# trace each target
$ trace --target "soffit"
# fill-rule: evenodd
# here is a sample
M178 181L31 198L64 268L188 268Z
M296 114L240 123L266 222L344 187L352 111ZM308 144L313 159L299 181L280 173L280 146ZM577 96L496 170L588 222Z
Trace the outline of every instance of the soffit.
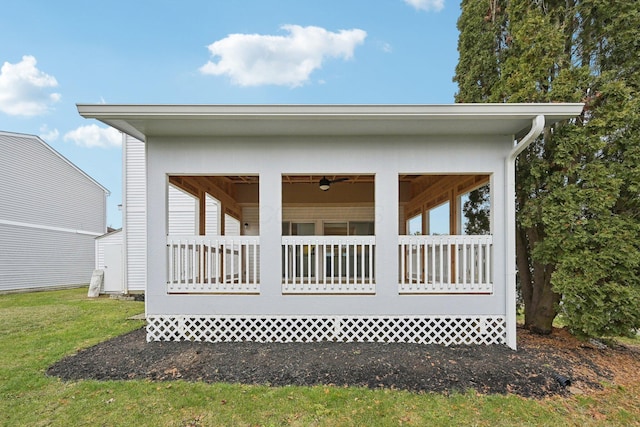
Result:
M583 104L459 104L437 105L136 105L80 104L77 109L83 117L96 119L139 139L158 136L184 136L195 137L218 136L313 136L330 135L353 136L382 135L521 135L530 129L532 120L538 115L544 115L547 124L577 116L582 110Z

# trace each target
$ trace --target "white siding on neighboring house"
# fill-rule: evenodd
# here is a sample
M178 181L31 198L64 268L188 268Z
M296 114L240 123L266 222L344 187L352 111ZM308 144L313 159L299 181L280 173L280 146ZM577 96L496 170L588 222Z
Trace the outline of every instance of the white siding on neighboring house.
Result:
M198 202L196 198L169 184L168 194L169 204L169 220L168 218L169 227L168 234L173 235L189 235L198 234L197 225Z
M220 223L218 215L220 208L220 202L216 199L208 194L206 196L206 211L205 234L208 235L219 235L219 227Z
M125 292L136 292L145 291L146 287L146 186L145 143L125 134L123 144L123 222L124 244L124 260Z
M107 190L36 136L4 132L0 132L0 291L20 290L75 285L89 282L94 266L94 238L106 232L106 204Z
M125 134L123 144L123 186L124 190L123 217L125 280L125 293L145 291L146 283L146 182L145 143ZM198 208L196 199L173 186L169 186L169 234L194 234L196 230ZM214 200L207 201L207 207L213 216L210 222L214 223L217 212ZM217 226L211 225L212 232L206 234L217 234Z
M240 236L241 232L240 228L241 228L239 220L225 213L225 236Z

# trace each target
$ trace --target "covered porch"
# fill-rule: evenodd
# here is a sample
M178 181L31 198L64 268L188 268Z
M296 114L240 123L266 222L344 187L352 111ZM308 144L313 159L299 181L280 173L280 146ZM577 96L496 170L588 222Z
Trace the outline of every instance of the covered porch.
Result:
M376 294L375 175L322 175L282 175L282 207L281 262L272 268L280 268L280 280L282 294ZM488 229L486 235L468 235L464 233L463 201L469 192L482 186L489 186L491 176L484 174L421 175L403 174L397 177L399 222L397 231L397 290L399 294L485 294L493 292L492 237ZM259 176L213 176L170 175L167 184L193 196L198 207L193 234L167 234L167 289L169 293L237 293L254 294L260 292L261 282L259 208ZM379 269L388 264L381 260Z

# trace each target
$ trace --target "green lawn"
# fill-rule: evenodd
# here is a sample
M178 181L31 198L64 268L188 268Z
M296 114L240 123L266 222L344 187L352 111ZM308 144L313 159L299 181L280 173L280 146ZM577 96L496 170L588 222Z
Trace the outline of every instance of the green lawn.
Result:
M511 396L482 396L472 392L450 396L357 388L317 387L274 387L203 383L133 381L123 382L102 382L92 381L64 382L44 375L46 368L65 355L141 326L142 322L125 319L143 311L143 303L105 298L86 299L87 288L72 290L5 295L0 295L0 426L69 426L74 425L113 426L387 426L476 425L480 426L553 425L640 425L640 383L627 388L609 387L595 395L548 399L540 401Z

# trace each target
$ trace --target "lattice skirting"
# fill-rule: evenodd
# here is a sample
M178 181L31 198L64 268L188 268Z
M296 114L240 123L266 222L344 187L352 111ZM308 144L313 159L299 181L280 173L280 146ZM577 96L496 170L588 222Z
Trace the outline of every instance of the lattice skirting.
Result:
M260 342L308 342L327 341L350 342L394 342L449 345L464 344L506 344L506 322L503 316L441 317L426 317L326 316L203 316L163 315L147 317L147 341L186 341L231 342L243 341Z

